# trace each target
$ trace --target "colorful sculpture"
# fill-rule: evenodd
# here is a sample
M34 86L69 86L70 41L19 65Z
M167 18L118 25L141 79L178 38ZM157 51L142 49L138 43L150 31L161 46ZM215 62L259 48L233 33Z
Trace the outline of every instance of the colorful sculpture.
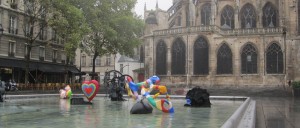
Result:
M92 80L88 81L84 81L82 85L82 90L84 94L87 98L89 101L89 102L92 101L92 100L96 95L100 87L97 81L95 80Z
M72 93L71 89L69 85L67 85L64 89L60 89L59 93L60 91L60 98L63 99L70 99L72 97Z
M132 97L134 99L139 101L141 100L138 95L138 90L141 89L141 94L143 97L144 98L148 99L147 100L151 105L152 106L166 113L174 113L174 109L171 102L170 103L170 98L167 92L167 90L166 86L160 85L156 85L159 84L160 80L158 76L153 76L143 82L137 83L133 83L131 78L129 77L128 76L127 80L129 84L130 85L126 84L126 86L125 86L128 92L128 95ZM157 96L161 94L165 94L166 95L166 99L156 100ZM153 96L150 95L150 93L154 90L158 90L158 93L157 93Z

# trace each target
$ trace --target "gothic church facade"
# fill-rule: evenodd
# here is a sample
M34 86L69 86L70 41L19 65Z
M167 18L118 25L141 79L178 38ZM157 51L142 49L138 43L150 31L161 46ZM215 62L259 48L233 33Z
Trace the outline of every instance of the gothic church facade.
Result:
M145 12L144 16L145 22L145 27L143 39L143 46L145 66L145 76L158 75L161 79L162 83L169 85L190 85L213 86L221 86L225 87L230 86L254 86L258 87L279 86L288 86L286 81L291 81L300 80L300 46L299 13L299 4L297 0L173 0L173 5L166 11L159 9L158 4L155 10L147 10L145 5Z

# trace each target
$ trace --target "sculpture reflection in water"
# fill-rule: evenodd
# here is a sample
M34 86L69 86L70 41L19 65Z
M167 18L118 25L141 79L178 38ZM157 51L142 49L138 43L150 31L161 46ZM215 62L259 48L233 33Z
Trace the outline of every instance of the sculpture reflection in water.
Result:
M70 111L71 107L70 100L60 99L60 112L63 116L68 117L70 116Z

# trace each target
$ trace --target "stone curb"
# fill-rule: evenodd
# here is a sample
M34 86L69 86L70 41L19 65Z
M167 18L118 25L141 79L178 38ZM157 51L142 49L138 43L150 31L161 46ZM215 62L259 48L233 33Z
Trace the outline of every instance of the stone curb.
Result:
M255 128L256 112L256 102L250 98L248 97L245 101L234 113L222 126L221 128Z

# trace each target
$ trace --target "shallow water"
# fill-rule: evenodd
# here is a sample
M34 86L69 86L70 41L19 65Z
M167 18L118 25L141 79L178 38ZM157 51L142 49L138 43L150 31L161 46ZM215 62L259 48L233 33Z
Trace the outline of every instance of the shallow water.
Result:
M0 103L0 128L75 128L130 128L169 128L167 127L178 128L219 128L234 112L242 103L244 101L222 100L211 100L212 105L211 108L192 108L183 106L185 102L184 100L171 100L175 110L174 114L163 113L157 109L153 109L153 113L149 114L130 114L130 110L135 102L131 100L122 102L111 101L108 99L102 97L98 97L93 100L93 105L70 105L69 100L60 99L57 97L50 97L48 98L38 98L14 100L8 100L4 103Z

